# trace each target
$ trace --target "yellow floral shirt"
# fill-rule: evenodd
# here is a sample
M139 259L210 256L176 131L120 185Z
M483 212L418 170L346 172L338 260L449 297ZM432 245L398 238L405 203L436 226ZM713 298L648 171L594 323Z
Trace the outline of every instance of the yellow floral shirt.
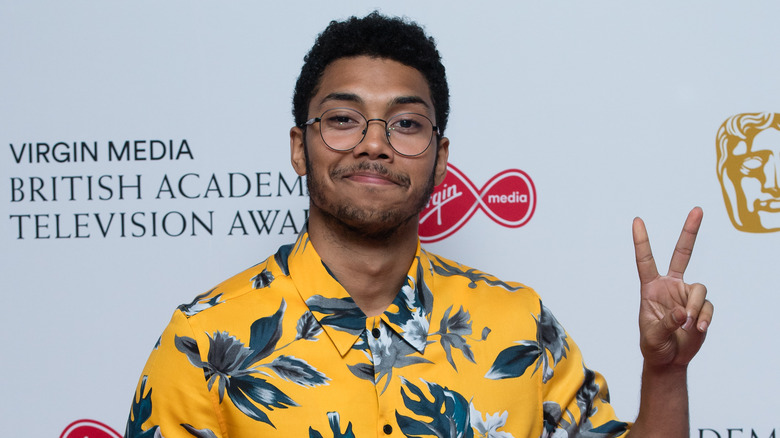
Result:
M133 402L125 437L249 438L268 437L482 437L505 438L576 436L598 437L620 436L630 425L616 420L608 399L607 385L600 375L585 368L579 350L534 291L518 283L508 283L419 249L404 285L390 307L380 316L367 318L320 259L304 231L294 244L281 247L273 256L177 309L144 368Z

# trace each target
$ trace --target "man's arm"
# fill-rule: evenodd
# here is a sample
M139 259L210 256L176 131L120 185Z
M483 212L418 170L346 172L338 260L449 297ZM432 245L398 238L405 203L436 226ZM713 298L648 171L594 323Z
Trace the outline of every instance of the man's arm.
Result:
M642 390L639 413L630 435L637 437L689 437L687 374L688 364L699 350L704 340L713 315L713 306L706 298L706 288L700 284L686 284L682 277L690 259L703 214L702 210L696 207L689 213L672 257L667 275L662 276L658 273L651 249L647 232L642 219L636 218L633 224L633 235L638 273L640 280L641 301L639 314L640 346L644 359L642 379Z

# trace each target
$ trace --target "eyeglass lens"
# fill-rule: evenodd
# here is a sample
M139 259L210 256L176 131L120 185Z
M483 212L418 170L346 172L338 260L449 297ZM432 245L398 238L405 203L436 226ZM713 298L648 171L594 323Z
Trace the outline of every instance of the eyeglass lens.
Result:
M385 124L385 131L390 144L399 154L415 156L423 153L431 142L434 133L432 122L424 115L413 113L403 113L394 116L388 120L376 119L370 120ZM369 121L358 111L346 108L334 108L324 112L320 120L320 128L323 141L331 148L337 150L349 150L357 146L364 138L368 128Z

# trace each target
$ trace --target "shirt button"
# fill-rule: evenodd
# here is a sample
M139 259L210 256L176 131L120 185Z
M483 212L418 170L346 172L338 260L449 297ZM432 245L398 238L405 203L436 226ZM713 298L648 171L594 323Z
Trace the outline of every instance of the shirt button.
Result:
M377 328L373 328L371 332L373 337L377 339L380 337L381 333L379 329ZM391 426L387 425L385 427L385 430L387 430L386 428Z
M386 435L390 435L392 433L393 429L391 425L387 424L386 423L383 427L383 431Z

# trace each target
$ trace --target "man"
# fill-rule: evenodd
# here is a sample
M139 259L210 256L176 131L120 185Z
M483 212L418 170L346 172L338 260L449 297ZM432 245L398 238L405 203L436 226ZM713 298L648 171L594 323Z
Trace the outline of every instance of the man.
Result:
M275 255L178 308L143 371L125 436L268 437L308 436L315 437L420 436L458 437L619 436L629 430L636 436L683 436L688 433L686 367L702 343L713 312L702 285L686 285L682 279L702 216L700 209L693 209L686 222L667 277L657 274L643 223L634 221L636 252L641 283L640 344L645 358L641 410L634 425L617 421L609 404L606 384L600 375L586 368L578 348L532 290L518 283L508 283L420 249L417 219L434 186L444 178L450 141L443 136L449 109L445 73L434 44L416 24L376 14L329 24L307 56L294 93L295 126L290 130L292 167L306 177L310 195L310 217L307 227L294 244L281 247Z

